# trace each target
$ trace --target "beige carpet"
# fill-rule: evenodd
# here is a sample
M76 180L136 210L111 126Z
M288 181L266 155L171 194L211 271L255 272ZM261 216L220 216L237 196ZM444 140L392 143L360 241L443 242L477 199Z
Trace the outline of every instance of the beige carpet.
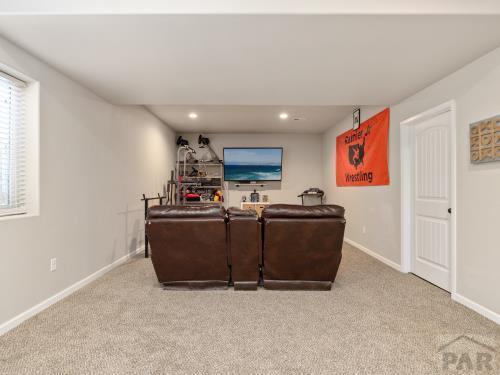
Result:
M0 374L170 374L174 373L249 374L261 373L278 374L434 374L441 373L441 345L461 335L468 335L499 350L500 327L466 308L452 301L447 293L414 276L399 273L345 243L343 261L332 292L289 292L260 290L256 292L212 291L164 291L157 284L150 260L138 257L38 315L0 338Z

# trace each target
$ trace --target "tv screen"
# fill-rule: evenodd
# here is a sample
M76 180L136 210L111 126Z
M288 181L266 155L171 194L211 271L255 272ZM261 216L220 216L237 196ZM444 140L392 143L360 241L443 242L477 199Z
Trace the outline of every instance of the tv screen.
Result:
M227 181L281 181L282 177L282 158L283 148L224 148L223 152L224 170L224 179Z

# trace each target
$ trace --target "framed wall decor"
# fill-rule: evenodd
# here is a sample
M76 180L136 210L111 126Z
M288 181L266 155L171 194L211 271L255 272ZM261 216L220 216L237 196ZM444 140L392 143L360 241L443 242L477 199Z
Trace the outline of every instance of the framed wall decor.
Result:
M360 119L360 107L353 112L353 130L357 130L359 127L361 122Z
M471 163L476 164L489 162L500 161L500 115L470 124L470 159Z

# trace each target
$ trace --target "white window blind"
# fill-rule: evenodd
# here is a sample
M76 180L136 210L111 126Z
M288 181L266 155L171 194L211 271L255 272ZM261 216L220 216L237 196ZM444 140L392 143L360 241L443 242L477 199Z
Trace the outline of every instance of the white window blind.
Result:
M25 99L26 83L0 71L0 216L21 214L26 212L27 199L26 194L26 132L25 109Z

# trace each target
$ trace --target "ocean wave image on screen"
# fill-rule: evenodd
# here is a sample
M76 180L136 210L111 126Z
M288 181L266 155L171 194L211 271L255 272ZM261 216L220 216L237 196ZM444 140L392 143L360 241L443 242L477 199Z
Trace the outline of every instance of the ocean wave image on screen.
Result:
M226 181L281 181L282 175L282 148L224 148L224 176Z
M225 179L228 180L281 180L281 166L254 165L225 165Z

